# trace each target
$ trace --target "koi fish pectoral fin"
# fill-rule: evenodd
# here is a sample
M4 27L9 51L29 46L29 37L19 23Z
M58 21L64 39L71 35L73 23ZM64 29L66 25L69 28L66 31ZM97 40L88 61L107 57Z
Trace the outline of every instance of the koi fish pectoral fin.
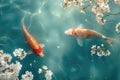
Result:
M39 47L40 45L43 49L45 46L44 44L39 44Z
M79 46L83 46L83 42L79 36L77 39L77 41Z

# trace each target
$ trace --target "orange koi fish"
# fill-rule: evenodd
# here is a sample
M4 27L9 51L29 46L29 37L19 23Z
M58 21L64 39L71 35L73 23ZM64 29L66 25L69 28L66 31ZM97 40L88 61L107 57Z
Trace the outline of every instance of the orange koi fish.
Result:
M25 37L28 44L32 50L34 52L40 56L43 57L44 55L43 51L42 47L43 49L42 45L40 45L37 41L27 30L24 24L24 18L22 21L22 29Z
M80 39L83 37L88 38L92 37L97 36L106 40L107 43L110 44L117 39L109 38L98 32L93 30L79 27L77 28L72 28L65 31L66 36L67 35L76 36L77 38L78 43L81 47L82 44Z

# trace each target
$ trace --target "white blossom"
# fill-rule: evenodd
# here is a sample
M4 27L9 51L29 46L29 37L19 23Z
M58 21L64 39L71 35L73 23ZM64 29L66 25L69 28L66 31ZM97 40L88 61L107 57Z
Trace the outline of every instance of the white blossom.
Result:
M15 80L18 76L22 66L19 62L16 62L16 64L13 63L9 65L7 65L3 67L0 67L1 70L1 72L0 72L1 74L0 74L0 78L1 80ZM2 68L2 69L1 69ZM1 73L2 72L2 73Z
M92 45L91 50L91 55L92 55L96 53L96 45Z
M85 13L85 9L82 7L81 6L80 11L81 13Z
M9 54L3 54L0 58L0 60L2 60L6 62L11 62L12 56Z
M92 45L91 50L91 55L96 54L98 56L109 56L110 55L110 51L104 48L104 44L101 44L101 46Z
M65 9L66 8L70 7L71 5L71 4L70 0L64 0L64 3L60 6Z
M45 70L47 70L49 68L46 66L44 64L42 68Z
M40 67L38 71L39 74L43 73L45 76L46 80L51 80L52 78L53 72L50 70L49 70L47 66L43 66L42 69Z
M96 6L93 6L91 10L93 13L97 14L99 12Z
M15 49L14 53L13 51L14 56L20 58L21 60L25 58L27 54L23 49L19 48L17 49Z
M52 78L53 72L51 70L47 70L45 74L46 80L51 80Z
M32 67L32 63L30 63L31 68Z
M107 50L104 55L107 56L108 56L112 53L108 50Z
M77 0L73 0L73 3L76 8L80 7L79 6L79 4Z
M1 60L0 63L1 66L6 66L8 64L3 60Z
M120 21L116 26L116 32L120 33Z
M101 44L102 48L104 45L105 44Z
M99 52L97 52L97 56L104 56Z
M96 17L96 20L99 24L104 25L106 21L103 17L105 13L107 15L109 12L110 14L110 9L111 9L109 4L109 0L64 0L64 3L62 5L63 8L67 8L71 6L72 5L74 5L74 7L79 8L80 8L80 12L82 13L86 13L84 12L88 9L86 8L90 8L93 13L95 13ZM115 3L119 5L120 5L120 0L114 0ZM102 14L102 16L101 17L97 15Z
M101 13L97 13L96 18L97 22L102 25L105 24L106 20L103 19L103 14Z
M0 50L0 57L3 53L3 50Z
M32 73L33 72L26 71L24 75L22 75L22 80L33 80L33 76L34 77Z
M119 5L120 5L120 0L114 0L115 3Z
M18 80L18 76L20 71L22 67L23 66L19 63L21 62L16 61L16 63L12 63L11 60L12 60L12 56L9 54L3 53L3 50L0 50L1 55L0 56L0 80Z
M43 71L40 67L38 71L39 74L43 72Z

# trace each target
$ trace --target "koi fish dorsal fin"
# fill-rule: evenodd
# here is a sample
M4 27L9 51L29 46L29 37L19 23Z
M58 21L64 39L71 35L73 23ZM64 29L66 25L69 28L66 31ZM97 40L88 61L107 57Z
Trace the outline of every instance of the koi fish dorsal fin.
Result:
M81 24L76 28L79 29L84 28L82 24Z

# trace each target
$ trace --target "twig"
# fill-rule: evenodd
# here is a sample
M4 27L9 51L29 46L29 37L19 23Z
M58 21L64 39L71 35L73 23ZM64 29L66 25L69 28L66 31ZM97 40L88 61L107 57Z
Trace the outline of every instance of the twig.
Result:
M109 13L103 17L105 18L112 15L115 16L116 15L120 15L120 11L119 13L113 13L111 14Z

